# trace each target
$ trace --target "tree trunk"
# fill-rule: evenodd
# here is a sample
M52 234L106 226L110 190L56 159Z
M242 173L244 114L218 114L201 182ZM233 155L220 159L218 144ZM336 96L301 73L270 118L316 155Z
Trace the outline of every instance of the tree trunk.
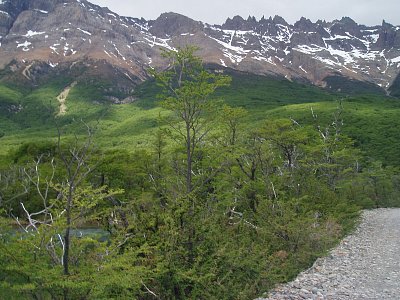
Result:
M66 213L66 229L64 239L64 251L62 260L63 260L64 275L69 275L69 258L70 240L71 220L72 197L73 193L73 185L71 185L69 189L69 192L67 200Z
M65 232L64 241L65 245L64 246L63 263L64 271L64 275L69 275L69 257L70 239L70 226L68 225Z
M186 137L187 141L186 148L187 154L186 161L187 159L186 182L186 191L187 195L186 195L189 206L188 213L188 225L187 223L188 229L188 261L189 265L193 265L194 261L194 241L195 231L193 218L194 216L194 204L193 195L191 195L192 189L192 168L193 152L192 143L193 143L190 129L190 125L187 121L186 128Z
M192 192L192 144L192 139L189 124L186 124L186 155L187 155L186 159L187 163L186 178L186 191L188 195Z

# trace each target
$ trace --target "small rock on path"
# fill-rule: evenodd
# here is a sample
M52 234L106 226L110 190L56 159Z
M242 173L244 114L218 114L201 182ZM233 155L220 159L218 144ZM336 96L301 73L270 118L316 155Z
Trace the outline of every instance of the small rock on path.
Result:
M301 273L294 281L277 287L265 298L258 298L257 300L301 300L305 299L316 300L367 300L400 299L400 209L376 209L363 212L361 222L354 234L344 238L338 246L332 250L328 256L318 259L311 268Z

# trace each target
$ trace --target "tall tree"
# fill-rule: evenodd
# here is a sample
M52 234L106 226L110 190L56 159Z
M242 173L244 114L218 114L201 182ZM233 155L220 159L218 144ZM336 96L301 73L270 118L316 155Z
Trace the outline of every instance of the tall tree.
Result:
M216 117L216 113L218 108L216 99L212 98L213 94L217 88L229 85L231 80L230 77L219 74L210 73L203 67L201 59L195 55L196 47L191 46L187 46L176 51L165 51L162 56L167 59L170 67L166 70L161 72L152 72L163 90L160 105L164 108L172 111L172 119L169 120L169 124L173 131L178 135L178 139L184 143L186 156L186 164L185 181L186 193L189 194L193 191L193 167L194 155L198 147L203 141L212 128L212 122Z
M194 262L194 247L196 232L195 220L198 210L194 190L201 187L207 179L200 175L198 180L194 180L195 171L194 164L201 161L201 154L199 150L213 127L214 123L217 119L219 107L219 102L213 95L216 89L230 84L231 77L210 72L205 69L200 58L194 54L199 49L190 45L174 51L163 51L163 57L169 62L169 69L159 72L153 70L153 74L162 89L160 106L172 112L168 121L171 132L178 144L184 148L184 182L177 196L182 200L183 211L178 218L186 237L184 237L187 251L187 260L190 265Z

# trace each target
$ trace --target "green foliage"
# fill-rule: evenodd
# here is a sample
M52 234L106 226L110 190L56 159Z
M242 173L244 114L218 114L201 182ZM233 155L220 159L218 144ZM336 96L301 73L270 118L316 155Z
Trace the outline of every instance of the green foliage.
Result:
M8 104L19 104L22 97L23 96L22 93L5 85L1 84L0 87L0 101L1 105Z
M241 106L249 110L252 114L252 118L256 117L261 118L261 113L266 111L266 110L287 105L302 103L309 103L335 100L336 95L313 86L289 81L284 78L255 75L254 74L242 73L228 69L225 73L232 77L232 82L231 87L220 90L217 94L223 96L229 105L236 106Z
M145 141L150 140L157 125L157 118L161 110L155 107L158 101L156 96L161 91L154 80L149 80L136 87L133 95L138 100L131 104L112 105L104 98L104 94L121 97L116 91L109 92L110 86L105 82L88 81L79 83L71 91L67 101L67 115L56 120L60 124L70 124L73 118L78 119L82 117L89 123L102 119L102 131L97 140L102 147L109 149L125 148L129 149L150 147ZM344 96L313 86L291 82L281 78L252 75L229 70L224 73L232 77L230 88L224 87L216 91L216 98L223 97L230 106L246 108L249 112L244 121L245 128L255 128L267 118L271 119L291 117L301 124L313 124L310 108L312 107L323 122L330 120L332 112L336 109L336 100ZM385 165L400 165L396 149L400 147L398 135L399 130L399 101L380 95L367 95L368 90L362 90L359 95L353 95L344 101L345 110L344 115L345 125L343 129L344 133L354 139L355 143L371 158L381 161ZM55 98L64 88L72 83L73 79L65 77L58 80L52 80L32 91L14 87L6 87L5 97L10 98L7 94L13 94L12 99L25 108L21 113L9 113L5 110L0 110L0 131L5 134L1 141L0 154L5 155L10 150L18 147L21 140L26 141L49 140L55 134L53 117L59 107ZM7 117L1 113L7 112ZM0 89L0 100L2 94Z
M221 87L228 86L231 80L230 77L217 74L211 73L204 69L201 60L193 54L198 48L188 46L177 51L166 51L162 54L170 63L170 68L162 72L151 71L162 89L162 93L158 96L163 100L160 103L161 107L171 111L173 119L168 120L168 124L174 137L178 142L180 146L184 147L186 153L185 162L186 166L185 175L185 191L189 199L194 187L193 175L197 152L213 126L216 119L216 113L218 106L218 102L212 98L216 90Z
M372 83L355 80L350 79L346 77L340 76L329 76L324 79L327 85L327 88L334 90L347 95L352 95L375 94L385 95L385 90L376 85Z
M53 143L49 142L43 142L30 142L22 144L13 154L13 161L17 163L25 163L29 162L43 154L54 155L56 151L56 146L54 142Z
M232 86L228 88L229 77L205 69L190 46L175 52L165 51L165 58L171 60L171 69L154 74L157 80L147 82L137 88L134 95L141 98L137 103L109 106L103 96L111 90L105 82L79 82L69 93L67 115L55 117L58 106L51 101L71 82L71 77L22 93L20 102L29 108L21 115L7 115L7 122L0 121L6 132L1 139L0 162L0 295L11 299L253 299L278 283L289 280L337 243L340 238L353 229L361 208L400 206L400 178L397 161L398 101L378 96L359 96L336 102L337 96L321 89L280 79L226 71L232 78ZM103 237L74 234L87 225L107 232ZM68 272L62 264L67 238L69 241ZM35 105L44 110L47 119L37 119ZM57 143L54 121L63 126ZM155 108L156 94L161 94L160 108ZM73 122L82 117L82 110L88 122ZM97 125L95 144L91 125ZM222 105L221 96L232 106Z
M45 299L51 298L59 299L66 295L70 299L76 299L88 294L93 288L94 281L92 276L98 272L98 267L99 259L106 249L105 244L90 238L75 238L73 241L73 251L71 255L74 262L73 269L70 276L66 277L62 275L62 267L56 262L57 257L50 257L44 243L42 245L37 242L42 241L54 241L53 245L57 247L57 234L60 233L60 228L53 228L50 230L42 231L35 234L26 234L14 233L6 238L9 240L5 243L0 243L1 252L0 256L1 282L2 295L9 295L13 299L34 299L38 298ZM56 254L61 255L61 251Z

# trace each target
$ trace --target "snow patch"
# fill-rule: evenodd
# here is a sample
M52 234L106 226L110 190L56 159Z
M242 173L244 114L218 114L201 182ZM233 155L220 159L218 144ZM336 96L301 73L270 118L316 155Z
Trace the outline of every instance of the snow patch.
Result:
M332 41L336 40L351 39L351 37L347 35L346 36L342 35L335 35L333 36L329 37L331 38L323 38L324 41Z
M277 24L277 25L279 28L277 39L282 42L289 43L293 35L293 32L286 26L281 24Z
M115 18L117 18L117 15L116 15L112 13L108 13L106 14Z
M25 37L31 37L33 36L45 34L45 32L38 32L30 30L28 30L27 34L23 35Z
M240 55L236 55L230 52L225 49L223 49L223 55L231 60L232 63L238 64L246 57L244 57Z
M153 40L149 39L151 38L144 37L144 39L148 42L150 47L159 46L167 49L170 50L176 51L176 49L168 44L168 41L169 43L170 39L163 39L157 38L154 36L153 35Z
M359 64L357 63L359 59L365 60L373 62L378 58L376 57L382 56L382 53L375 51L363 51L355 48L351 51L347 51L335 49L332 46L322 47L315 45L310 46L306 45L301 45L293 49L294 50L313 56L313 58L331 66L336 66L343 67L352 72L356 72L349 68L359 68Z
M50 67L54 68L58 66L58 63L52 63L50 60L48 63Z
M123 73L133 82L135 82L132 78L128 73Z
M372 34L374 35L369 35L371 42L372 43L376 43L377 42L379 38L379 34Z
M290 47L286 47L285 50L283 50L285 54L286 55L290 54L290 51L287 49Z
M54 44L54 45L49 47L52 51L58 55L59 55L58 49L55 47L61 45L59 44Z
M379 30L377 29L370 29L366 30L359 30L362 32L375 32Z
M308 74L308 72L301 66L299 66L299 69L303 71L304 73Z
M392 63L400 63L400 56L392 59L390 59L391 64Z
M149 27L148 28L147 24L144 26L140 24L134 22L134 25L140 28L140 30L145 32L148 31Z
M271 64L276 66L276 62L275 64L272 58L273 57L268 57L268 58L261 56L254 56L256 57L251 57L254 59L260 61L264 61Z
M80 28L78 28L76 29L82 32L87 35L91 36L93 34Z
M31 45L32 45L32 43L27 41L23 42L25 43L19 43L17 46L17 48L21 48L22 46L22 50L24 51L28 51L31 49L27 48Z
M34 9L34 11L39 12L44 14L48 14L49 12L44 10Z
M111 43L114 47L115 51L117 52L120 57L122 57L123 60L126 61L126 59L119 50L116 45L116 44L111 41L108 42Z

